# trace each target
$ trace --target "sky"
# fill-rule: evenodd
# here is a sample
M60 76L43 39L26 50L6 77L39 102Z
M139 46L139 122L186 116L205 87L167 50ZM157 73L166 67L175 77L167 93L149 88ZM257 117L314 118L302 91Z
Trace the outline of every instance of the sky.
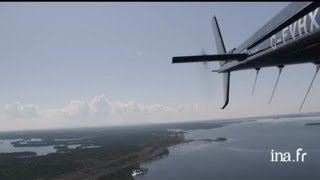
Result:
M255 75L255 70L238 71L231 74L230 103L224 111L220 109L223 104L222 97L222 83L221 74L209 72L220 67L211 61L206 68L202 63L180 64L171 64L172 56L197 55L204 51L208 54L215 54L216 50L211 23L212 15L217 16L227 50L237 47L285 7L290 2L160 2L156 3L138 2L133 3L127 2L118 3L104 2L27 2L1 2L0 7L0 83L0 131L26 129L127 125L151 123L189 121L291 113L297 113L302 100L315 70L314 64L306 64L285 66L272 102L268 103L277 75L277 67L263 68L259 76L254 96L250 95ZM320 89L318 76L301 112L312 112L319 111Z

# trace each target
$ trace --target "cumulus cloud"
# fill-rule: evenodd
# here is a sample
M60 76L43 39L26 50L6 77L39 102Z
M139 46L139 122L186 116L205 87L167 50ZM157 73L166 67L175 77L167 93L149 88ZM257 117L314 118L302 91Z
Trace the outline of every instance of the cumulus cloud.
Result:
M177 107L177 111L180 112L198 112L200 109L200 105L196 104L183 104L185 105L181 105Z
M199 110L200 109L198 104L187 104L174 106L170 106L162 104L149 104L141 102L131 101L111 101L103 94L94 97L91 101L76 100L72 100L66 105L62 107L50 108L38 108L38 106L31 104L23 104L18 101L15 101L6 105L5 106L1 116L2 120L6 121L7 126L17 128L19 123L25 128L29 127L34 128L70 127L78 127L98 125L118 125L139 124L157 122L164 122L192 118L197 118ZM33 121L26 121L23 119L29 119ZM8 122L12 122L11 126ZM22 124L27 122L30 124Z
M148 107L148 111L154 113L169 112L174 112L174 109L170 107L158 104L152 104L154 105L149 105Z
M91 114L97 114L110 113L111 109L110 105L108 101L105 96L106 95L102 95L94 97L94 99L89 103L90 113Z
M30 104L22 104L21 102L17 101L13 101L12 103L8 104L5 105L4 112L4 116L10 118L25 118L38 117L39 115L39 109L36 105Z
M119 101L110 101L102 94L94 97L91 101L87 102L79 100L72 100L69 105L68 105L60 109L60 117L67 118L79 122L87 122L96 121L94 122L102 121L106 123L114 124L127 122L130 123L156 122L159 120L165 120L167 116L178 118L179 114L184 114L183 119L186 116L191 117L190 115L199 113L202 110L198 104L186 104L175 106L169 106L161 104L149 104L140 102L132 101L121 102Z
M87 116L89 112L89 107L87 103L79 100L72 100L69 105L68 105L61 110L64 116L68 117L76 118L83 117Z
M139 102L131 101L127 102L112 102L110 103L113 115L114 114L119 114L138 113L159 113L170 112L174 112L177 111L173 108L168 106L157 104L147 104Z
M79 100L72 100L67 106L63 107L60 111L62 115L62 116L70 118L86 118L88 117L93 118L96 116L100 116L100 117L104 115L106 116L111 113L111 108L109 103L105 96L103 95L98 95L100 96L95 96L91 102L87 102Z
M87 102L80 100L71 100L69 104L64 107L55 109L49 109L39 112L39 108L35 105L29 104L23 104L17 101L11 103L6 105L5 108L4 113L6 117L37 117L41 114L46 117L51 116L63 117L68 118L93 118L97 116L102 117L106 117L110 115L150 114L168 113L195 112L199 110L199 104L186 104L178 106L172 107L164 105L158 104L148 104L140 102L133 101L123 102L116 101L114 102L110 101L102 94L94 97L91 101Z
M131 101L129 102L111 102L111 105L112 113L115 114L133 113L136 113L145 111L145 105L141 103L133 102L135 101Z

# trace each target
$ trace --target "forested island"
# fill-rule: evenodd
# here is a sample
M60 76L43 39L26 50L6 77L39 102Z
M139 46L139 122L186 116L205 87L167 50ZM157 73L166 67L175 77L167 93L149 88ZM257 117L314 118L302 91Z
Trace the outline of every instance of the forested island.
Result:
M320 126L320 122L314 122L312 123L306 123L305 126Z
M163 157L169 153L167 147L190 141L184 138L185 130L207 128L218 128L231 123L236 123L241 121L227 121L223 122L217 121L212 122L186 123L165 124L125 127L76 129L36 131L0 133L0 139L25 139L11 143L16 147L32 147L49 145L53 145L57 152L42 156L35 156L35 152L4 153L0 153L0 179L22 179L26 180L31 179L98 179L102 180L123 179L133 179L132 172L140 168L140 164L145 162ZM38 138L43 140L40 142L22 143L26 140L31 138ZM208 140L201 140L204 142L210 142L223 141L227 140L221 137L220 138ZM72 149L67 146L76 144L80 145ZM181 129L181 131L172 131L167 129ZM67 139L65 140L55 141L58 139ZM92 146L97 148L84 148Z

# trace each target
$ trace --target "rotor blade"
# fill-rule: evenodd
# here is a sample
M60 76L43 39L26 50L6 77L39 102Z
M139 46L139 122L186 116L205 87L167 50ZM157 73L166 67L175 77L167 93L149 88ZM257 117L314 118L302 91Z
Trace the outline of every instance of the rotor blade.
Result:
M279 70L279 73L277 78L276 83L273 90L272 94L269 101L269 105L271 102L275 91L280 77L282 70L282 68L285 66L278 66Z
M319 70L320 66L320 64L317 64L316 67L316 71L310 84L306 94L301 105L299 109L299 113L300 112L308 95L314 81Z
M218 54L216 55L209 55L191 56L187 56L173 57L172 62L173 63L187 63L196 62L213 61L219 61L236 60L243 60L249 56L246 54Z

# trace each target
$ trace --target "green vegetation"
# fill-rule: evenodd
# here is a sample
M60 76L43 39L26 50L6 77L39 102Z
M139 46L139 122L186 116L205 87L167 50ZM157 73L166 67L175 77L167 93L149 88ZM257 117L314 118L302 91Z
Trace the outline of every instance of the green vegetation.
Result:
M21 146L32 146L55 145L55 149L60 153L54 153L43 156L33 156L36 154L31 152L13 153L0 153L0 179L22 179L26 180L31 179L106 179L110 180L115 179L132 179L131 174L132 170L137 169L141 163L154 159L159 158L169 153L167 147L184 142L184 136L183 132L168 131L165 129L183 129L216 128L231 123L235 123L235 121L225 122L215 122L186 123L182 124L163 124L143 126L123 127L101 128L75 129L36 131L14 132L0 133L0 139L13 139L20 138L25 139L36 138L40 138L44 141L24 144ZM90 148L86 149L82 148L68 149L67 146L71 144L82 144L82 146L93 145L100 148ZM54 139L76 139L78 140L57 141ZM16 147L22 144L15 143Z
M320 122L315 122L313 123L306 123L305 126L320 126Z
M223 137L219 137L215 139L212 141L218 142L222 142L227 140L227 138Z
M0 153L0 161L3 160L9 159L12 158L22 158L34 156L37 154L34 152L14 152L12 153ZM0 166L1 168L1 164Z
M178 143L182 141L181 136L176 135L172 136L173 132L169 132L164 130L136 130L132 129L127 131L121 130L116 131L111 129L100 130L96 129L96 131L86 132L80 129L78 135L94 135L90 140L91 143L102 147L99 148L85 149L78 148L66 153L55 153L44 156L38 156L26 158L17 158L18 156L35 155L35 153L26 152L22 153L1 153L0 158L0 179L35 179L40 178L47 179L68 173L76 172L73 176L77 177L77 170L89 168L100 165L104 168L96 168L100 171L111 172L100 176L109 179L115 178L118 179L129 179L126 177L131 177L131 171L135 168L139 166L139 162L147 159L141 159L144 150L148 149L149 151L145 153L145 157L155 151L160 147L167 146ZM61 151L65 150L65 146L57 147ZM127 167L121 167L125 164L131 164ZM52 133L50 138L56 138ZM68 132L66 132L66 136L68 136ZM35 147L35 144L30 145ZM46 133L44 136L48 136ZM83 143L81 141L77 143ZM41 136L36 137L41 138Z

